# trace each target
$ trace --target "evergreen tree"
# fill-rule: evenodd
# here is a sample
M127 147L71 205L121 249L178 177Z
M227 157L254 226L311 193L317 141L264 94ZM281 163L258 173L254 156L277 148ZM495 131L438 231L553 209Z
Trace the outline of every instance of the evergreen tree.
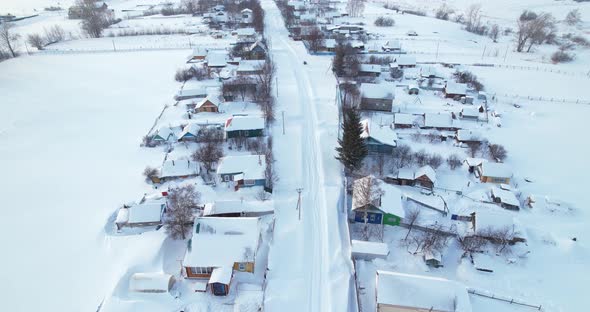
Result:
M362 163L363 159L367 156L368 152L365 141L360 137L363 131L358 112L352 109L346 109L344 113L344 119L342 125L342 139L338 140L339 145L336 149L338 153L337 159L351 172L354 170L359 169Z
M344 75L344 64L345 52L345 48L342 44L338 44L335 49L335 54L333 58L332 67L332 69L335 75L339 77Z

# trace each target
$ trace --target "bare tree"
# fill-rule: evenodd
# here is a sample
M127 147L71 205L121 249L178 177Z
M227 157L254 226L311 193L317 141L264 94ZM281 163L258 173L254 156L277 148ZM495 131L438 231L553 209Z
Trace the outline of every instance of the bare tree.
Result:
M45 41L41 35L37 34L29 34L27 37L27 43L36 48L39 50L43 50L45 45Z
M403 241L407 241L410 234L415 224L419 222L421 215L421 210L415 207L411 209L410 209L404 218L404 220L408 228L408 231Z
M467 9L465 13L465 22L466 30L470 32L474 32L474 33L478 32L481 27L481 8L482 8L481 4L471 4Z
M146 178L151 180L153 178L158 176L159 172L160 171L156 168L152 168L154 167L147 166L144 170L143 174Z
M110 11L106 10L97 9L95 5L96 1L92 0L76 0L75 6L80 12L82 30L91 38L96 38L101 37L103 30L113 23L113 18Z
M272 140L269 136L266 152L265 150L265 157L266 165L264 173L265 177L265 186L270 189L273 189L275 183L278 182L279 178L274 168L274 163L275 161L272 149Z
M495 42L496 42L499 36L500 31L499 28L498 24L493 24L491 28L489 33L489 37Z
M193 212L200 200L200 193L195 189L193 185L185 185L170 189L168 197L168 207L165 215L164 224L166 231L173 239L186 239L190 231L191 224L194 220L194 216Z
M478 230L477 235L487 240L496 246L496 251L499 253L509 253L510 251L508 247L513 245L516 241L516 239L520 233L515 230L513 226L505 226L496 228L491 227L485 228L481 230Z
M457 167L461 166L461 162L462 163L458 155L456 154L451 154L447 159L447 163L449 167L451 170L455 170Z
M460 236L458 237L458 241L462 248L464 252L463 257L474 252L480 252L485 245L487 244L487 240L481 237L477 236L469 235L471 236Z
M449 242L450 236L443 234L444 230L443 226L439 224L433 226L427 231L421 231L411 236L410 243L411 244L415 245L415 249L413 252L414 254L420 252L441 252L445 249Z
M340 92L342 96L342 106L348 108L352 108L356 107L357 104L360 99L360 92L357 85L354 83L349 83L348 82L340 84Z
M198 12L199 6L199 2L201 1L195 0L183 0L182 2L182 6L186 9L185 10L191 14L199 13Z
M431 154L428 158L428 165L430 165L433 169L437 169L441 166L443 162L443 157L438 154Z
M517 20L517 26L516 39L517 46L516 48L517 52L522 52L528 45L527 52L529 52L534 44L540 44L555 37L555 20L550 13L542 13L538 14L532 11L524 10Z
M566 15L565 20L564 20L567 25L571 26L575 26L581 23L582 21L581 14L579 10L580 9L573 9Z
M348 0L346 7L346 10L350 17L358 17L362 15L364 11L365 7L365 0Z
M323 34L318 27L313 27L310 32L307 36L307 40L309 47L309 48L312 52L316 52L320 50L323 46L324 45Z
M411 147L405 144L400 144L395 148L394 149L392 154L394 162L394 166L398 168L406 167L412 163L412 152Z
M12 28L15 26L9 22L4 22L0 24L0 48L7 50L12 57L18 56L18 41L20 38L20 34L13 33Z
M494 159L498 161L504 161L507 156L507 152L505 148L501 145L497 144L490 144L489 146L489 150L490 156Z
M364 215L363 238L364 240L368 240L370 234L369 231L369 220L368 211L372 205L375 206L380 206L380 201L384 193L379 180L372 176L367 176L367 177L359 179L354 182L354 190L353 190L357 207L362 207Z
M468 142L470 143L466 143L466 144L468 148L469 154L471 157L475 157L477 154L481 149L481 143L479 142Z
M65 35L66 37L65 31L61 26L57 25L54 25L48 28L44 28L45 37L46 45L47 45L59 42L65 40Z
M265 115L267 122L273 121L275 117L274 114L274 108L275 104L272 95L272 85L274 77L276 73L276 66L272 59L268 58L265 62L261 67L258 74L255 75L256 82L258 87L258 91L256 95L259 99L259 103Z
M218 162L221 157L223 157L223 151L219 143L210 141L203 144L192 154L192 158L194 161L198 161L202 163L207 171L207 173L210 173L214 164Z
M424 165L428 164L429 158L429 154L423 149L420 150L414 154L413 158L418 165L421 166L426 166Z

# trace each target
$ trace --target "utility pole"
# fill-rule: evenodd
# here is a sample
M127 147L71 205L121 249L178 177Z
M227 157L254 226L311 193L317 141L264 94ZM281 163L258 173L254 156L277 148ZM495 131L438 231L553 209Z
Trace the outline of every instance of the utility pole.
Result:
M114 51L116 52L116 49L114 39L112 40L113 50Z
M278 83L278 77L275 78L276 93L277 101L279 96Z
M438 54L439 50L440 38L437 42L436 54L435 58L435 62L436 62L438 58Z
M506 59L509 46L507 44L506 49L504 57L504 64L506 61Z
M298 215L298 219L301 220L301 193L303 189L304 188L299 188L295 190L298 192L298 200L297 205Z
M482 61L483 61L485 53L487 46L486 47L485 45L482 53L482 58L481 56Z

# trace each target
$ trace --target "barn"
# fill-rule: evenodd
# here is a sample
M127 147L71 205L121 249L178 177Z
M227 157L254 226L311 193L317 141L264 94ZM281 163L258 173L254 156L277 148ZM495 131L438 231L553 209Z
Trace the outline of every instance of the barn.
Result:
M361 97L360 108L362 110L370 110L390 112L392 111L393 101L395 97L393 89L384 84L362 83L360 87L360 93Z

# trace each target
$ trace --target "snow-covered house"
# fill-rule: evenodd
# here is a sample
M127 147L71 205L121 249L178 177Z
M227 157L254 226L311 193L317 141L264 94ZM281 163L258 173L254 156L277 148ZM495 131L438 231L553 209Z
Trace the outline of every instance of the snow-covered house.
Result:
M393 105L393 101L395 97L393 89L384 84L362 83L360 87L360 94L361 98L360 107L361 110L371 110L391 112Z
M150 135L150 139L152 143L156 144L169 143L176 142L178 139L179 134L178 127L165 126L161 126L161 127L157 129Z
M479 115L480 113L477 107L464 107L459 114L459 115L462 119L471 120L477 121L479 119Z
M413 186L415 182L414 179L414 175L415 173L413 169L407 168L400 168L397 174L389 175L385 178L385 182L397 185L404 185Z
M225 124L225 138L228 139L235 138L260 137L264 135L265 121L264 117L260 116L236 115L228 118Z
M476 236L494 242L503 243L496 241L499 239L493 235L493 231L500 231L505 232L506 236L501 239L509 239L509 244L513 244L526 241L525 231L517 218L515 217L513 212L502 210L489 210L480 210L472 214L473 218L469 229L468 230L466 237Z
M197 88L193 89L184 89L180 90L175 94L174 99L174 100L178 101L197 98L202 98L207 96L207 92L206 88Z
M483 141L484 139L480 132L476 130L460 129L461 130L457 130L455 137L456 141L460 143L479 143Z
M377 312L425 312L429 311L438 312L471 312L472 310L470 299L467 290L465 286L457 282L441 278L426 276L408 274L377 270L376 275L375 296Z
M330 38L328 39L323 40L324 48L326 51L334 51L337 45L337 43L336 39Z
M435 250L431 250L433 251L428 251L424 252L423 257L424 260L427 265L431 267L437 268L442 267L442 254Z
M381 65L373 64L360 64L359 67L359 73L358 71L359 76L372 77L379 77L381 73Z
M174 286L175 280L174 276L164 273L134 273L131 277L129 281L129 290L133 292L150 293L169 293L173 286Z
M406 128L412 128L416 122L417 117L416 116L412 114L400 113L395 113L393 122L394 126L395 129Z
M412 68L416 67L416 57L412 55L400 55L395 58L394 62L398 67L402 69L405 68Z
M236 70L236 74L241 75L256 75L262 73L263 67L266 61L262 60L241 60Z
M461 128L458 122L451 117L453 116L449 113L426 113L424 116L424 125L420 128L427 129L433 129L447 131L455 131Z
M153 183L161 183L169 180L180 179L188 178L198 176L200 169L197 163L188 159L184 159L169 159L165 160L161 167L157 176L150 177Z
M250 59L261 60L265 58L267 51L267 49L265 45L259 40L256 41L249 46L248 45L247 52Z
M515 194L507 187L502 187L502 185L499 187L495 187L495 186L491 188L491 197L494 202L500 204L500 206L506 209L513 210L520 210L520 202L517 198Z
M228 16L226 12L220 11L218 12L216 12L211 15L211 20L216 23L226 23L228 19Z
M263 186L265 183L265 176L266 162L265 155L241 155L239 156L228 156L220 158L217 170L217 174L220 180L224 182L234 182L236 188L254 186Z
M467 88L467 84L454 82L455 81L448 81L445 86L444 90L443 90L445 97L446 98L450 98L457 99L461 97L466 96L468 87Z
M162 224L162 216L167 208L167 202L165 197L159 196L154 197L144 198L138 203L134 203L126 205L119 209L116 217L115 224L118 230L128 227L131 228L140 227L157 226Z
M227 51L215 50L217 51L209 51L209 52L206 58L207 66L212 69L218 69L222 68L226 66L229 58Z
M250 42L254 43L256 40L257 34L254 28L250 27L245 27L247 28L239 28L235 31L237 38L238 42Z
M206 59L207 55L207 49L206 49L202 47L195 47L192 52L187 58L187 62L189 62L202 61Z
M215 112L215 113L219 112L219 108L220 102L216 99L212 97L206 97L196 103L194 110L194 111L198 113L203 112Z
M194 222L194 231L182 264L188 279L202 279L206 280L213 294L219 296L228 295L234 271L254 273L256 258L261 239L259 218L205 217L197 217Z
M352 208L354 221L358 223L381 224L385 224L393 226L399 225L405 216L405 212L402 200L402 193L399 188L383 183L379 184L384 193L380 198L371 203L366 203L367 191L370 187L368 185L382 182L371 175L354 181L353 185Z
M428 165L425 165L417 170L414 175L415 186L416 185L433 190L434 186L435 182L436 184L436 173L434 169Z
M509 166L505 164L501 163L486 162L482 162L476 169L476 175L479 175L480 181L487 183L510 184L512 176L512 172Z
M274 213L274 209L272 201L263 201L265 202L257 201L231 200L219 200L212 203L205 204L203 212L203 216L228 217L257 217Z
M389 254L389 246L385 243L355 240L353 239L351 242L351 247L352 257L355 259L365 260L369 261L378 258L382 259L386 259Z
M420 76L423 78L430 79L434 79L438 78L441 79L445 77L438 71L436 67L432 66L425 66L420 68Z
M380 153L391 154L393 150L397 145L398 136L392 128L391 123L380 124L369 119L361 120L361 123L363 130L361 134L361 138L365 139L369 153Z
M397 52L401 51L401 45L399 41L397 40L391 40L393 41L388 41L383 44L381 48L382 48L383 51L388 52Z

